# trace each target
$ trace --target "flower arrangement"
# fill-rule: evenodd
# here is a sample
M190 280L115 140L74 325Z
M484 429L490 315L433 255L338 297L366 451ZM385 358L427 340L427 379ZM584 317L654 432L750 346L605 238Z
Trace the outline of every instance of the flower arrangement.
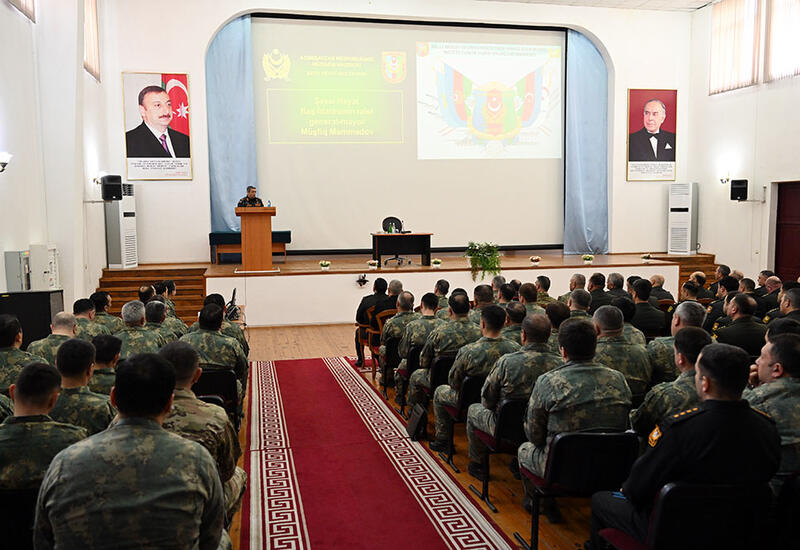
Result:
M644 263L649 263L650 259L651 261L652 255L649 253L645 253L640 256Z
M471 271L473 281L477 281L479 274L482 280L486 275L498 275L501 271L499 252L498 246L492 243L487 242L483 243L477 243L470 241L464 255L468 259Z
M366 262L368 263L369 269L374 270L378 269L379 263L378 261L373 259Z
M589 254L584 254L582 257L583 260L585 264L592 264L594 257L593 255Z
M531 264L535 266L538 265L541 260L541 257L539 256L533 255L535 256L530 256L529 261L530 259Z
M331 263L329 260L319 260L319 265L322 270L329 270Z
M437 268L441 267L442 261L440 258L433 258L432 257L431 262L432 267Z

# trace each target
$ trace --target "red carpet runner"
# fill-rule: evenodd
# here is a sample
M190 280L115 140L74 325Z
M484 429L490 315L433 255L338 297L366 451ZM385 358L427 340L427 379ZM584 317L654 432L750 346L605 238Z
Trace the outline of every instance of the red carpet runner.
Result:
M507 541L419 443L409 440L403 426L364 379L342 358L253 363L251 368L249 458L244 462L249 475L249 487L242 510L242 550L280 549L379 548L383 550L397 548L427 549L510 548Z

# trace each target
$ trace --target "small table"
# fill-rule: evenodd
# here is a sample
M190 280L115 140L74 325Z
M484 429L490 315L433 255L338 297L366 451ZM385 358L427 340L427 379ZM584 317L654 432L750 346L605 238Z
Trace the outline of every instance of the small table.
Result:
M381 263L381 255L397 255L406 254L421 255L421 264L425 266L430 266L431 259L430 250L430 242L432 233L372 233L372 239L373 259Z

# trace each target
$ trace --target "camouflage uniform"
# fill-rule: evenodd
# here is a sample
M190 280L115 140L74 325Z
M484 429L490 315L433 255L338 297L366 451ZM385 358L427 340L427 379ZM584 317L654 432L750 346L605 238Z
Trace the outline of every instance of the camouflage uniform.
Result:
M515 323L503 327L500 334L500 337L514 342L519 345L521 345L521 323Z
M109 396L92 392L87 386L74 388L62 388L55 406L49 414L54 420L85 428L90 436L106 429L116 415L116 411L110 403Z
M402 338L409 323L420 318L420 314L412 311L405 312L399 311L395 315L388 319L384 325L380 338L379 357L379 361L381 365L385 365L386 359L386 342L392 340L396 341L398 345L398 356L399 354L399 343ZM387 370L387 379L383 384L389 384L393 383L393 378L394 370Z
M558 301L567 304L571 294L571 291L567 292L568 293L563 294L558 297Z
M76 317L77 324L76 331L76 337L87 341L91 342L94 337L100 335L110 335L111 332L105 325L91 321L89 319L82 317Z
M113 334L122 341L120 352L120 358L124 359L130 356L141 353L157 353L162 346L166 343L161 335L142 326L135 326L131 327L126 327L122 330Z
M104 312L96 312L94 322L99 324L105 327L113 334L124 329L125 325L121 318L109 314L103 311Z
M405 370L407 363L407 358L411 348L423 346L429 334L445 322L433 316L423 316L414 320L408 324L398 346L398 353L401 359L400 363L394 373L395 387L395 400L401 405L400 396L405 396L408 384L408 378L399 375L397 371Z
M170 299L165 297L165 306L167 314L167 316L174 317L172 318L177 318L175 306L174 302Z
M55 366L56 362L57 351L62 343L70 339L69 336L54 334L50 334L45 338L30 343L27 349L28 353L44 358L46 362L52 366Z
M110 391L115 383L115 370L111 368L95 368L92 377L89 382L89 389L93 392L106 395L110 395Z
M17 377L24 366L32 362L46 362L45 359L14 347L0 348L0 392L5 395L9 395L8 389L11 384L15 383Z
M699 405L700 401L695 384L695 372L693 368L692 370L682 373L673 381L661 383L655 386L648 392L639 408L630 411L631 428L643 437L647 437L659 422L670 415Z
M167 327L165 322L159 323L149 321L144 324L144 329L154 332L160 336L164 342L164 345L171 342L175 341L181 336L176 334L176 333L168 327Z
M558 329L551 329L551 334L548 340L547 344L550 350L550 352L555 354L560 357L560 345L558 341Z
M0 421L2 421L6 418L12 416L14 412L13 406L13 402L9 398L2 394L0 394Z
M642 346L646 346L647 342L644 333L630 323L626 322L623 326L623 331L622 335L629 343L633 344L637 344Z
M598 337L594 361L623 374L633 395L645 394L650 382L652 370L645 347L637 345L631 345L621 335L617 336L602 336Z
M21 490L38 488L50 463L55 455L68 446L87 437L87 432L82 428L54 421L48 415L34 415L36 416L8 417L0 426L0 490Z
M417 403L426 405L426 395L421 387L430 387L430 367L435 357L451 354L455 355L458 350L465 345L477 341L481 336L481 329L465 317L460 317L442 324L432 331L426 340L420 354L420 368L411 375L408 401L411 408Z
M469 320L479 326L480 326L482 308L488 305L493 305L491 304L480 304L482 305L477 305L469 311L468 316Z
M248 361L239 343L234 339L224 335L217 331L199 329L181 337L180 341L188 343L200 354L200 362L227 367L233 370L240 382L242 388L246 388L248 369Z
M621 373L593 362L570 361L540 376L535 385L530 398L524 426L528 442L523 443L518 450L518 464L543 478L550 442L559 433L598 427L605 427L623 430L627 427L627 417L631 401L631 394L624 377Z
M674 353L674 336L668 336L666 337L657 337L647 345L647 352L651 367L651 384L654 386L662 382L669 382L675 380L680 374L675 364Z
M436 312L435 317L438 319L446 321L450 320L450 318L449 305L447 308L441 309Z
M226 523L230 522L240 503L245 490L247 474L235 465L241 455L241 450L237 434L232 423L223 409L215 405L203 402L189 389L175 388L172 411L162 424L164 429L201 444L207 449L216 463L223 487Z
M242 329L236 324L224 318L222 324L220 331L220 333L226 336L234 338L238 341L244 352L245 356L249 356L249 345ZM188 332L193 332L200 330L199 323L196 322L189 327Z
M563 363L561 356L551 353L548 343L528 343L518 351L504 355L498 359L483 385L481 402L469 405L466 428L469 444L469 456L472 461L481 462L487 447L473 432L474 427L488 434L493 434L496 426L496 408L503 399L528 399L539 376Z
M180 319L176 317L168 315L162 324L174 333L177 340L178 339L189 331L185 323Z
M784 376L768 383L764 383L753 389L746 389L742 397L748 401L753 407L769 414L775 422L778 433L781 439L781 460L778 472L792 472L800 470L800 378Z
M456 406L458 399L458 395L467 376L486 376L492 369L499 358L504 355L519 350L520 346L514 342L501 337L495 338L482 337L476 342L463 346L458 352L448 375L448 384L444 384L435 389L433 401L434 406L436 433L436 439L440 441L449 441L453 424L451 418L445 409L445 405Z
M449 307L449 301L447 295L442 295L444 296L438 296L438 307L441 309L445 309L446 311Z
M124 418L104 432L68 447L54 458L43 480L39 494L34 531L35 548L119 548L123 541L127 548L187 548L210 550L217 548L223 531L224 511L223 494L216 466L208 451L199 444L166 431L153 420L145 418Z
M591 323L592 317L587 311L581 310L570 310L570 319L577 318L587 320Z
M526 303L525 305L526 311L526 315L537 314L546 314L545 309L544 309L536 303Z
M537 299L536 304L540 306L543 310L549 303L556 301L556 298L550 297L547 291L540 290L537 294Z

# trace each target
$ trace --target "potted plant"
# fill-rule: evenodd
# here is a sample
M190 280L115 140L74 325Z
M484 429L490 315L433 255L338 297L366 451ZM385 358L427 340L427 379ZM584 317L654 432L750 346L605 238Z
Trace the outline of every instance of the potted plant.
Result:
M470 241L464 255L468 258L473 281L477 281L479 274L482 280L486 275L497 275L501 272L499 252L498 246L492 243L477 243Z
M535 267L538 266L541 260L541 257L539 256L534 255L529 258L531 265Z
M441 267L442 261L440 258L434 258L432 259L431 260L431 265L433 268L437 268L437 269Z
M641 255L641 259L643 260L645 264L649 264L651 259L652 259L652 255L650 253L646 253Z
M586 264L588 265L593 263L594 256L590 254L584 254L582 257L584 264Z
M318 262L321 269L321 270L326 271L330 269L331 262L328 260L322 260Z
M377 270L379 265L379 263L378 261L373 259L374 260L369 260L367 263L370 270Z

